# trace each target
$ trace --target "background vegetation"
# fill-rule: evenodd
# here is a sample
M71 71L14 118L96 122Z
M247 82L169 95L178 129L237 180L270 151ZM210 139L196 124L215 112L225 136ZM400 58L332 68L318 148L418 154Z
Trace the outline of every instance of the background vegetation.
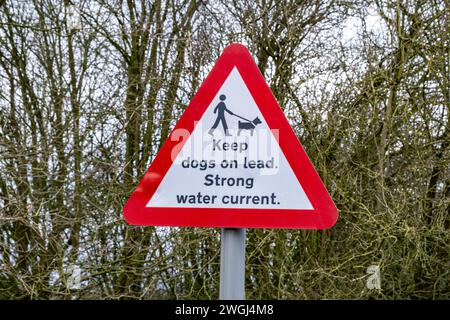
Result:
M218 297L220 229L128 227L122 217L123 205L225 46L235 41L247 45L338 207L341 215L335 227L325 231L249 230L247 241L246 293L248 299L424 299L450 299L450 2L446 0L312 0L308 1L246 0L222 1L192 0L115 1L0 0L0 299L123 299L128 298L151 299L209 299ZM366 289L369 265L381 266L381 290ZM81 271L81 286L73 285L74 269Z

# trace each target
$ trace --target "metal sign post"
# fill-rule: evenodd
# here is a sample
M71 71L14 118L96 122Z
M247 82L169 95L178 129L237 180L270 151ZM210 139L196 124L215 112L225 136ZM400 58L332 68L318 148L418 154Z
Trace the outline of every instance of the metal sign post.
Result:
M246 229L240 228L223 228L221 235L220 281L220 300L245 300L245 251Z

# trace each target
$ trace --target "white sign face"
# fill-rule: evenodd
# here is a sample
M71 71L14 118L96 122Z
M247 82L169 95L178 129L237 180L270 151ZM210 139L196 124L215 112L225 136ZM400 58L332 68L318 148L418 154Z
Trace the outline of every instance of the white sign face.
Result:
M231 208L274 209L292 209L313 210L311 203L285 157L276 139L278 132L270 129L238 71L234 68L190 135L184 130L172 132L172 138L178 140L182 136L186 141L146 207Z

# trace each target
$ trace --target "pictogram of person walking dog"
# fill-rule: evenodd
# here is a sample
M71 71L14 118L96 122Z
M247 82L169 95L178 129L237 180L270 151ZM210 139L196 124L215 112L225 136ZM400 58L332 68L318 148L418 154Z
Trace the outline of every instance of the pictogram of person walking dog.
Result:
M249 120L232 112L232 111L228 109L225 103L226 98L227 97L223 94L219 96L220 101L214 109L214 114L217 114L217 117L212 127L208 132L212 136L214 131L221 123L226 136L232 136L229 132L225 114L226 113L246 121L244 122L238 120L238 131L237 135L239 136L242 130L250 130L251 137L253 136L253 132L257 125L262 124L261 120L257 117L253 120Z

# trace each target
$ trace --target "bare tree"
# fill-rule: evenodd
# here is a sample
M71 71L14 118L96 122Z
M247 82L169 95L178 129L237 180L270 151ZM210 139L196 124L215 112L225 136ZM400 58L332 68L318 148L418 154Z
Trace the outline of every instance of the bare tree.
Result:
M0 1L0 299L94 298L133 299L177 298L209 299L218 297L220 237L217 229L129 227L122 218L122 207L225 46L234 41L246 44L340 210L340 218L335 228L325 231L249 230L247 244L246 295L250 298L311 299L334 298L449 298L450 190L449 116L450 112L450 8L447 0L308 1L242 0L213 2L189 0L123 1L19 1ZM380 265L383 279L381 291L369 291L365 285L366 268L373 264ZM74 285L75 270L81 270L81 282Z

